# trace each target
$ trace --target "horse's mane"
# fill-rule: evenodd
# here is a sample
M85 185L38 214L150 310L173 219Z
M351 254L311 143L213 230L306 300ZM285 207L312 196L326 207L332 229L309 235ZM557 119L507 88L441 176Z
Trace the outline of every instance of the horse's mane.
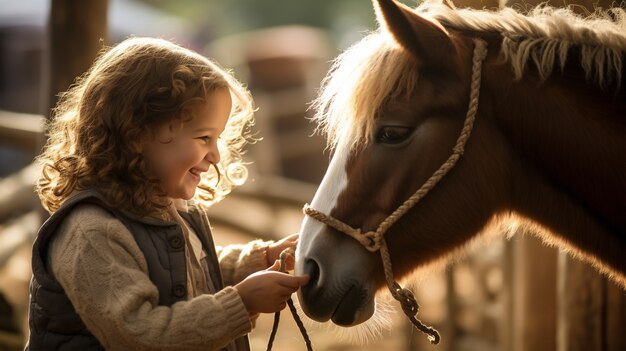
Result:
M575 44L581 47L581 64L589 80L593 79L602 87L613 83L620 84L622 71L622 56L626 48L626 12L619 7L605 11L599 10L584 18L574 13L568 8L555 8L547 6L537 6L526 15L524 15L508 7L496 12L463 9L451 11L440 5L425 13L448 29L454 29L464 31L497 32L503 34L503 40L501 53L512 65L516 78L521 78L529 58L534 63L541 77L545 78L551 75L556 59L563 69L569 48Z
M541 77L545 79L552 73L556 60L563 69L570 48L574 45L580 48L581 64L587 78L604 87L614 84L619 87L621 83L623 54L626 50L626 10L617 8L606 11L598 10L584 18L567 8L555 8L547 6L536 7L526 15L507 7L497 11L462 9L451 9L438 1L427 1L415 9L421 16L439 24L448 31L453 30L464 32L491 33L496 32L504 36L500 55L511 64L515 77L521 79L528 62L532 61ZM322 83L322 91L312 106L316 111L314 118L318 123L318 129L327 136L329 147L334 148L342 138L349 138L354 146L369 142L372 134L376 111L387 98L393 98L403 94L410 94L417 85L418 69L415 62L393 39L390 34L379 28L345 51L335 59L328 74Z

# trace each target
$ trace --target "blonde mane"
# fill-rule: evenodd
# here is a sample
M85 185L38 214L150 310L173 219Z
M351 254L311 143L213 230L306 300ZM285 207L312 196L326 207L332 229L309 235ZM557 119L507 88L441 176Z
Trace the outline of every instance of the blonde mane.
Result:
M497 12L462 9L452 11L441 5L428 4L429 9L423 15L441 23L445 28L463 31L498 32L503 35L501 54L512 66L516 78L520 79L528 62L532 60L540 75L544 79L552 73L556 59L563 69L569 48L575 44L581 46L581 64L588 80L593 80L603 87L615 83L620 86L622 70L622 56L626 50L626 10L617 7L606 11L599 10L584 18L574 13L568 8L555 8L547 6L538 6L525 15L510 8L505 8Z
M603 11L599 10L584 18L566 8L538 7L524 15L508 7L497 11L462 9L451 9L438 1L427 1L416 8L415 12L427 19L440 24L447 30L466 32L500 33L503 37L500 55L511 64L514 75L517 79L522 77L528 62L532 62L543 79L551 75L557 61L562 70L572 44L581 48L581 65L586 74L586 78L604 88L612 85L620 87L622 75L623 56L626 51L626 10L619 8ZM335 59L329 72L323 82L320 94L312 106L316 112L313 118L318 124L318 130L326 135L329 147L335 148L340 140L351 140L351 147L368 143L373 133L375 113L385 99L396 97L401 94L410 94L416 86L418 79L418 69L415 63L384 29L379 28L348 49Z

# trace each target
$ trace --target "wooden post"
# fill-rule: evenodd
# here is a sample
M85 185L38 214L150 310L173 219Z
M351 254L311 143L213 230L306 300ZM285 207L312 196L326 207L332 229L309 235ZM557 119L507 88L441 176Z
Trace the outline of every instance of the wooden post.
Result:
M519 232L512 240L513 247L512 288L511 292L512 314L510 342L510 350L517 351L551 351L556 349L556 269L557 253L556 249L545 246L539 239L529 233Z
M108 0L92 0L86 1L64 0L52 0L48 28L49 32L47 54L44 63L44 70L47 74L48 81L44 82L45 92L42 96L47 100L42 104L44 108L42 112L44 116L49 117L50 109L56 105L58 94L68 89L76 77L84 73L90 66L106 40Z
M48 26L48 38L42 59L43 75L41 86L42 91L41 114L46 118L50 118L52 109L57 103L59 94L67 90L75 79L86 71L91 65L106 39L107 23L108 0L92 0L86 1L64 0L51 0L50 12ZM48 214L40 204L39 200L33 193L33 206L38 209L42 219L47 218ZM46 142L45 132L41 137L36 153L38 153Z
M626 335L624 327L626 323L626 296L620 287L600 274L586 263L572 258L565 253L561 252L558 258L558 346L557 351L589 351L596 350L609 351L626 350Z

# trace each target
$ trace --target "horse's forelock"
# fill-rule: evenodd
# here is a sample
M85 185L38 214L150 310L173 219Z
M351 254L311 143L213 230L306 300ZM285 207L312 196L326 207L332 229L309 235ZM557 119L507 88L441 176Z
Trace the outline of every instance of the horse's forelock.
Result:
M318 97L312 105L316 112L314 118L318 123L318 130L325 134L331 148L336 147L340 140L350 140L353 146L369 143L372 134L376 113L387 97L397 95L401 92L405 93L415 87L418 77L416 63L410 58L409 54L403 51L387 33L379 32L368 35L336 58L328 74L322 83L322 88Z

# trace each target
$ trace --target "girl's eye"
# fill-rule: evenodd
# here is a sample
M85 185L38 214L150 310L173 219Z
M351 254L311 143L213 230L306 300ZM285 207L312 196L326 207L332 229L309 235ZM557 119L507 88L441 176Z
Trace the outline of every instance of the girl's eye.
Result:
M209 143L211 141L211 137L207 136L203 136L203 137L198 138L202 140L206 143Z
M377 143L392 144L397 144L407 139L411 133L413 129L409 127L389 126L382 127L377 133L375 139Z

